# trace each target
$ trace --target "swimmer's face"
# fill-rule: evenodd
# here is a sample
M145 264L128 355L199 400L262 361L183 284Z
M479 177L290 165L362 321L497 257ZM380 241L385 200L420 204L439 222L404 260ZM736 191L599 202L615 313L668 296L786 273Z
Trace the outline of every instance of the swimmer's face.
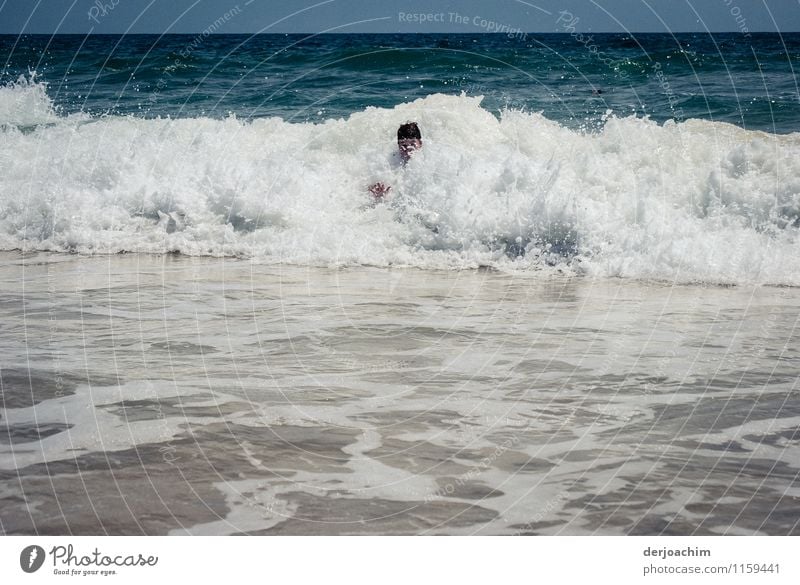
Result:
M408 161L413 153L415 151L421 148L422 144L421 140L417 138L405 138L398 140L398 145L401 157L404 163Z

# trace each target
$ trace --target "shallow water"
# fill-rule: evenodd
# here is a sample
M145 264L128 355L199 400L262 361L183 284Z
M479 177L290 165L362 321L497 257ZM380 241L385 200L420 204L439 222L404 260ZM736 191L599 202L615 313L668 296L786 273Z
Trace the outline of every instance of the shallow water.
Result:
M225 258L136 255L88 256L9 253L0 255L0 380L0 533L9 534L800 534L800 396L798 392L800 288L715 287L518 272L299 267Z

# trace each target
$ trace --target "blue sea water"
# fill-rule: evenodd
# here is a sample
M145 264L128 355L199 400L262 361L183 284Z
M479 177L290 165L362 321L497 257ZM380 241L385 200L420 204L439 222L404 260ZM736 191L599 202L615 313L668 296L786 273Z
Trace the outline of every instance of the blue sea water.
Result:
M225 116L232 112L241 118L276 116L295 121L311 121L346 116L370 106L387 108L435 93L485 95L484 107L495 112L505 107L543 113L550 119L576 126L597 123L609 108L617 115L647 115L658 121L693 118L730 122L746 128L783 133L800 130L800 97L795 69L800 63L800 34L598 34L582 36L565 34L392 34L252 35L0 36L0 60L6 84L34 70L61 112L168 117Z

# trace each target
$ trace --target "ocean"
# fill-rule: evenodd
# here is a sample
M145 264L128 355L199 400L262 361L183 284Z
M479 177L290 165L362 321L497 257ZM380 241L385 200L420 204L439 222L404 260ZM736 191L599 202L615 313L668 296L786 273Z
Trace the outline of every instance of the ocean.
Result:
M797 386L800 352L800 94L794 68L800 58L800 34L513 34L394 35L257 35L0 36L0 360L0 534L800 534L800 403ZM423 144L404 166L397 160L396 128L406 121L418 122ZM367 188L379 180L392 187L384 201L374 201Z

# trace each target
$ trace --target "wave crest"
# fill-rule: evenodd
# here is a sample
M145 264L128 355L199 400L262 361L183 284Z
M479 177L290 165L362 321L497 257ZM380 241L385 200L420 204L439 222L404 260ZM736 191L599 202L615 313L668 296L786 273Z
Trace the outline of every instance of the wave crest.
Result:
M9 162L0 182L0 247L108 254L123 251L247 256L292 263L402 265L430 268L474 267L487 264L513 270L557 268L586 274L691 282L800 284L800 260L797 253L800 206L800 136L748 131L728 124L695 120L661 125L644 118L610 116L602 130L594 133L576 132L533 112L507 111L498 119L480 107L481 97L434 95L389 109L372 108L320 124L289 123L281 119L145 119L112 116L96 119L58 118L40 83L22 82L0 89L0 120L5 122L0 157ZM403 170L392 160L396 127L409 119L419 122L425 145ZM392 184L391 200L372 207L366 186L379 180ZM31 132L20 132L15 126L46 123ZM9 94L23 105L10 107Z

